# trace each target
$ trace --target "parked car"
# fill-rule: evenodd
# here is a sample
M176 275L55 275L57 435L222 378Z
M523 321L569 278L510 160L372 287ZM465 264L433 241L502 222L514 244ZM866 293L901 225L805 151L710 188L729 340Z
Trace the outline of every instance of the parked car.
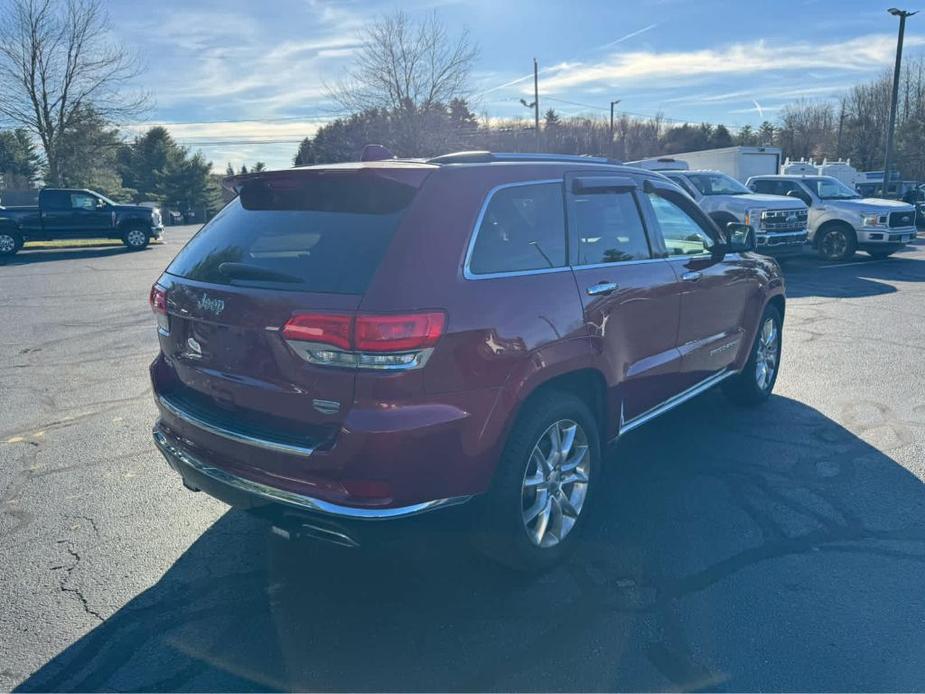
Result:
M159 210L137 205L122 205L112 201L100 194L90 190L46 188L39 192L38 206L0 208L0 257L15 255L26 241L35 240L97 238L118 238L131 250L144 249L152 238L160 238L163 228Z
M823 259L837 261L850 259L859 248L876 258L887 258L915 238L917 231L915 223L916 207L904 202L874 198L864 198L837 179L827 176L776 175L751 177L747 183L748 188L759 193L794 197L803 201L809 208L809 241Z
M802 253L808 236L807 228L808 208L801 200L754 193L730 176L717 171L675 171L662 171L662 173L683 188L722 229L727 223L744 223L752 226L756 230L758 252L780 258Z
M160 416L152 431L157 446L188 487L272 517L281 535L296 532L355 547L407 517L431 513L465 517L477 545L514 567L548 567L573 545L601 488L604 446L717 384L739 403L755 405L770 396L778 372L785 304L783 279L776 261L755 253L754 231L740 224L721 231L677 185L654 173L582 157L477 153L443 155L425 162L390 160L262 172L229 179L239 194L183 248L150 290L161 350L149 369Z

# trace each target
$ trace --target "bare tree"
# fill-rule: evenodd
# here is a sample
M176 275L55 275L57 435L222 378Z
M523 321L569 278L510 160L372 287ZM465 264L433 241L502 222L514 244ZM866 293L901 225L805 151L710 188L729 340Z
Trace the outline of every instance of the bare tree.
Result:
M453 98L466 97L468 80L477 52L464 28L454 41L434 11L419 22L412 20L407 13L400 10L384 16L365 27L362 45L355 59L355 66L342 81L328 87L329 96L351 112L382 108L393 111L425 111L439 104L447 105Z
M68 133L88 110L105 120L122 119L140 114L148 104L146 95L128 88L126 83L139 74L140 64L136 58L109 39L109 19L98 0L8 0L7 7L0 14L0 114L31 131L41 142L47 164L47 182L59 183L62 153Z

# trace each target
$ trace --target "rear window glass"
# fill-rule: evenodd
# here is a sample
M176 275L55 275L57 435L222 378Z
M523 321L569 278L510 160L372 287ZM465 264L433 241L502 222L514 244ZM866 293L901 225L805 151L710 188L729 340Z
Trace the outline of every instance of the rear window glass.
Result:
M170 274L211 283L311 292L357 294L365 291L393 236L402 215L416 192L416 187L378 176L331 174L310 176L303 175L251 182L242 189L240 196L229 204L192 239L167 269Z

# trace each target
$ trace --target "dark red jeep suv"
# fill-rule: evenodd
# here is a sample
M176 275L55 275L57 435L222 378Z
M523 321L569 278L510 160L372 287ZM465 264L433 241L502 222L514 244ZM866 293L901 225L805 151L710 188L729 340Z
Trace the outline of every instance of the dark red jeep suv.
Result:
M780 361L785 286L776 262L755 253L753 232L742 224L720 230L680 188L659 174L586 157L470 152L421 161L386 160L265 172L230 179L239 194L185 246L151 290L161 349L150 370L160 415L154 429L155 443L186 484L237 506L297 515L314 536L354 546L367 528L400 524L393 520L465 503L479 544L504 562L534 568L555 562L575 540L598 490L605 445L718 383L739 403L757 403L769 397Z

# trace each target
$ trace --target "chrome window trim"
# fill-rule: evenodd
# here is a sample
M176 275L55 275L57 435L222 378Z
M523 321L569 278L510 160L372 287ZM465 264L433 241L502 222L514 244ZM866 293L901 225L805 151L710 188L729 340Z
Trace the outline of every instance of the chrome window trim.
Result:
M288 444L255 437L232 430L209 422L184 410L161 395L157 395L156 400L163 408L179 419L211 434L240 443L276 452L307 457L314 453L314 447Z
M470 236L463 266L463 277L467 280L477 280L545 274L571 270L568 265L559 266L551 268L541 268L529 270L509 271L490 273L475 273L471 271L470 266L471 259L485 213L489 204L496 193L505 189L530 185L555 184L563 185L563 178L554 179L537 179L513 182L497 185L489 190L481 207ZM563 226L562 235L566 235L566 227Z
M576 265L570 267L574 270L597 269L620 267L631 265L635 265L668 261L671 258L665 257L659 258L638 259L623 261L617 261L606 263L600 263L581 265Z
M459 496L432 500L406 506L382 509L349 507L274 487L238 476L199 459L172 442L164 432L156 425L153 432L155 443L170 465L182 475L179 466L185 466L213 480L242 492L270 501L301 509L337 517L371 521L394 519L415 515L436 509L460 504L469 500L472 496Z

